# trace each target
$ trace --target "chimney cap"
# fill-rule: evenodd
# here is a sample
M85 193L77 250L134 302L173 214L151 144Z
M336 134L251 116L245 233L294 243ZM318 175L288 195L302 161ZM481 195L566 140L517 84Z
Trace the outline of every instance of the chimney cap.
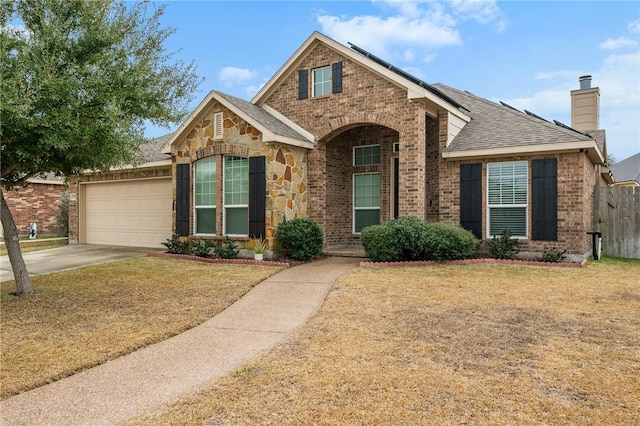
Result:
M580 89L590 89L591 87L592 76L590 75L584 75L579 77Z

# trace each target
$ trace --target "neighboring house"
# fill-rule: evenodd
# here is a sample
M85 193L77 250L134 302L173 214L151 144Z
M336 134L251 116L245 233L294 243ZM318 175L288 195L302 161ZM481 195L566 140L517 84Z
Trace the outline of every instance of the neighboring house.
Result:
M614 186L640 186L640 152L634 155L610 166L611 171L615 180Z
M173 180L163 213L171 217L171 230L185 237L222 239L228 236L242 244L254 236L266 236L270 249L276 249L275 230L285 220L309 216L323 228L325 248L359 244L361 229L402 215L462 225L484 240L509 228L522 242L524 251L541 252L546 248L564 250L579 257L591 252L589 232L593 230L593 196L595 187L611 180L606 164L606 143L604 131L598 129L599 89L590 87L590 78L581 82L581 89L572 91L572 128L441 84L429 85L355 46L347 47L315 31L250 102L215 91L210 92L191 115L167 141L171 166L139 168L137 181ZM93 196L86 192L99 181L137 179L127 170L104 176L85 176L73 180L70 191L78 193L78 222L71 232L79 242L95 242L87 227L92 214L86 206ZM105 218L104 234L115 233ZM126 213L122 207L113 217Z
M36 223L38 235L43 236L56 236L59 232L57 221L60 200L63 193L67 190L67 186L63 179L52 176L45 178L29 178L26 186L19 186L10 191L3 188L5 199L14 219L19 234L23 239L29 236L31 223ZM0 223L0 231L3 227Z

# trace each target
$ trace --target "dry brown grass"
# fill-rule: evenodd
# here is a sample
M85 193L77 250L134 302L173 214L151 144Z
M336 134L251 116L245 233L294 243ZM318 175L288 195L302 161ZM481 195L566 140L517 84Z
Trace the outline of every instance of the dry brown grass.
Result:
M48 241L47 240L39 241L38 240L31 242L21 242L21 252L25 253L33 251L37 251L59 247L63 245L68 245L68 239L62 239L58 240ZM7 251L6 247L3 243L0 247L0 255L7 255Z
M257 283L277 272L280 268L240 265L207 264L174 259L140 258L31 278L36 294L19 298L8 295L14 288L13 281L1 285L1 319L0 394L2 398L48 383L182 332L216 315L244 294Z
M207 390L178 402L157 415L140 420L137 424L411 424L640 424L640 262L606 260L583 269L570 269L489 265L463 266L437 266L377 269L357 268L339 280L316 317L288 342L216 383Z

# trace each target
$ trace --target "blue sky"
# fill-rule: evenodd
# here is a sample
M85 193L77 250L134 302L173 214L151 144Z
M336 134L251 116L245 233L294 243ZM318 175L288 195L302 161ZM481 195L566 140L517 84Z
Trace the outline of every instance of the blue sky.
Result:
M162 23L177 30L165 45L170 51L181 49L177 57L196 63L198 74L205 78L192 104L194 109L210 90L214 89L249 100L311 34L315 29L344 44L351 42L379 56L429 83L442 83L496 101L504 101L515 107L531 111L549 120L556 119L570 126L570 91L579 88L578 77L587 74L593 75L592 85L601 91L600 127L606 129L608 150L618 161L640 152L640 1L566 1L505 2L460 0L436 1L377 0L371 1L175 1L168 1ZM167 129L149 127L146 135L152 137L167 133Z

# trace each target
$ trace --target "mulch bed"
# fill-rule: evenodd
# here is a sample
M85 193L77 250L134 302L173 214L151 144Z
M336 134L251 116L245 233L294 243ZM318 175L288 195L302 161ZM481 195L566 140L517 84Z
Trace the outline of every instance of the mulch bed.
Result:
M486 258L471 259L439 262L437 261L409 261L387 262L376 262L366 261L360 262L359 266L364 267L369 267L378 268L385 267L408 266L443 265L462 265L485 264L497 264L523 266L563 267L566 268L584 268L587 263L587 258L580 262L545 262L533 260L515 260Z
M254 265L261 266L270 266L287 268L309 262L309 261L306 262L294 259L288 258L268 259L260 261L248 258L239 258L227 259L215 257L203 257L185 254L174 254L166 252L153 251L148 253L148 256L157 257L174 258L208 263L229 264ZM320 259L323 256L317 256L310 260L311 261Z

